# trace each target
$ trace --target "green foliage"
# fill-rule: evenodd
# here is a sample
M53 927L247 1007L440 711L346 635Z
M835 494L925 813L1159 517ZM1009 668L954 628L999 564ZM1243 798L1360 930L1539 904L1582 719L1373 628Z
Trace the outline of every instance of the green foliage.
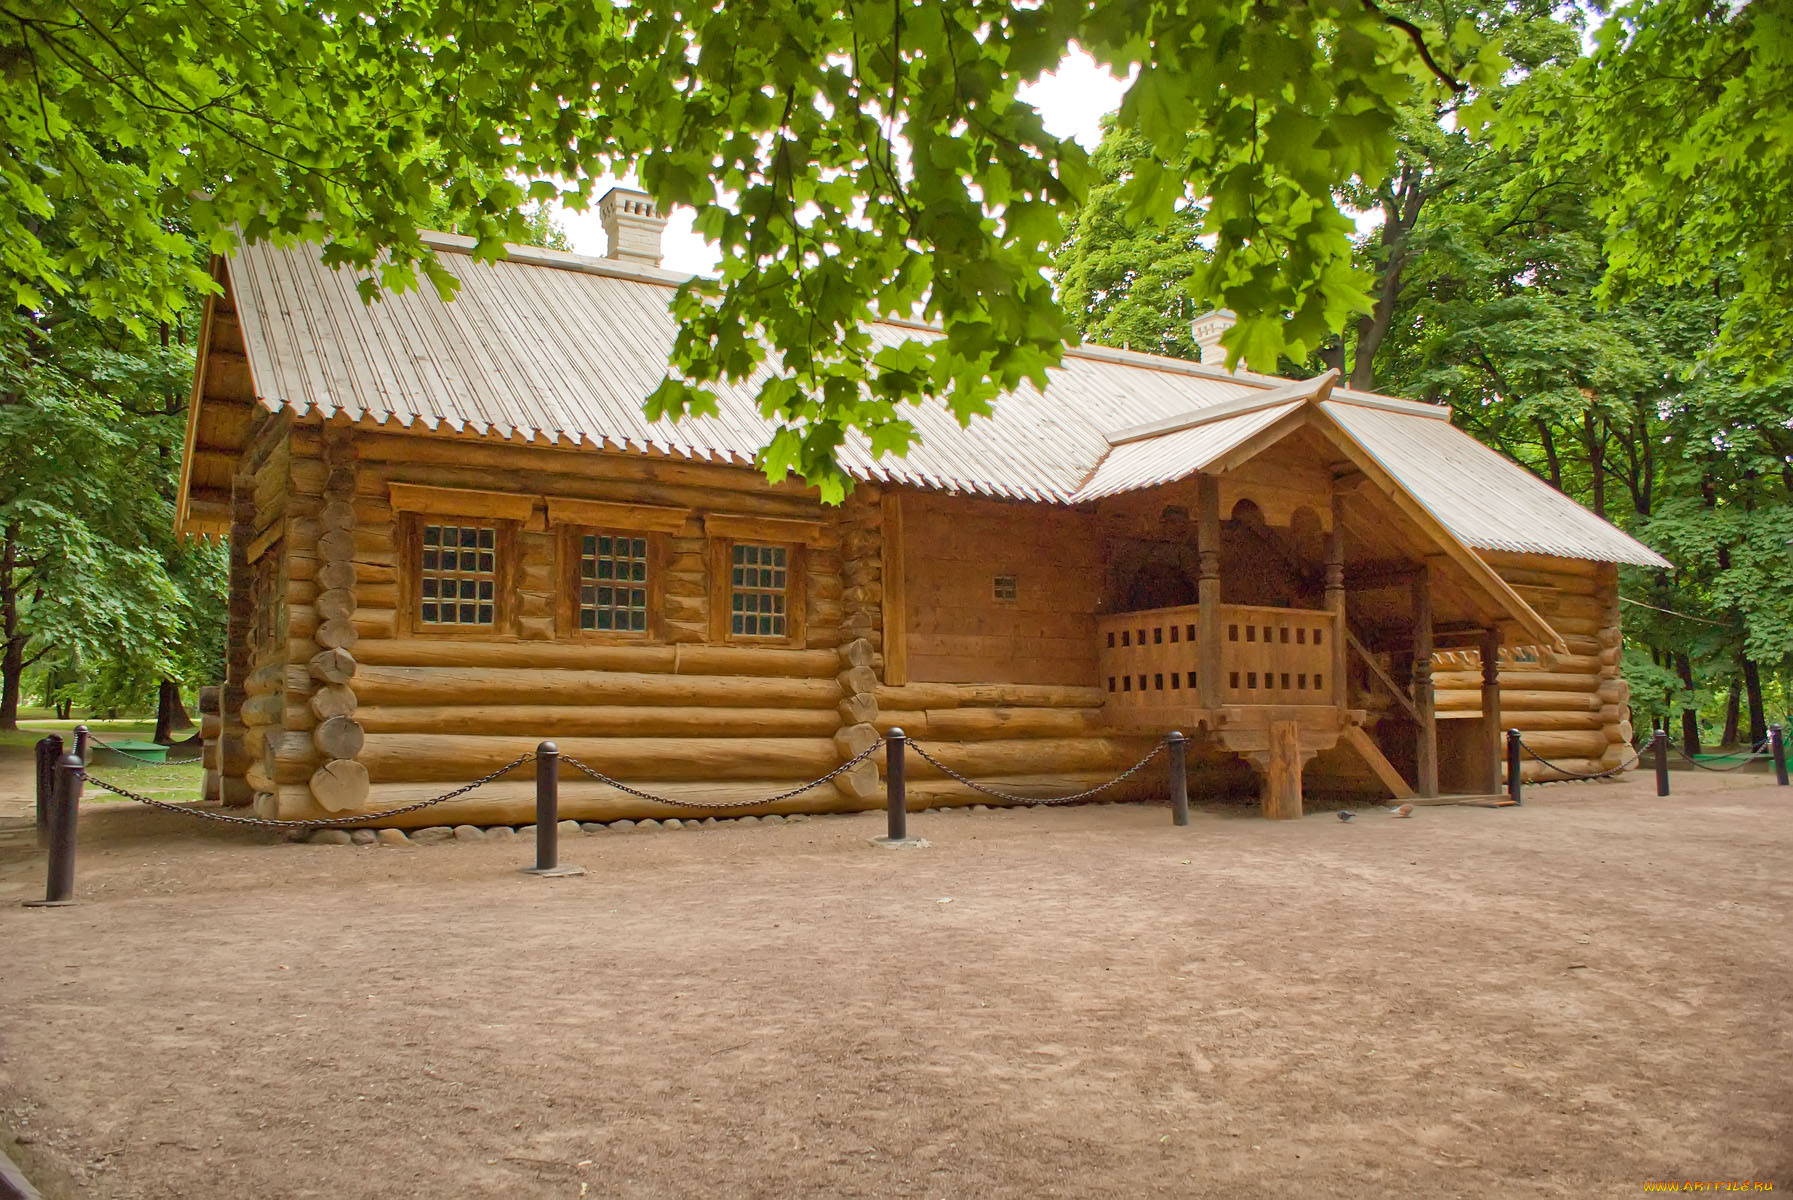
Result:
M1458 424L1666 554L1676 570L1622 572L1628 667L1640 715L1721 706L1747 661L1768 672L1765 693L1782 696L1793 644L1793 388L1765 383L1720 353L1720 331L1744 286L1734 265L1705 271L1706 285L1611 286L1608 207L1596 177L1577 163L1540 162L1558 130L1531 133L1504 115L1508 106L1533 104L1532 78L1579 77L1578 27L1540 4L1483 10L1475 19L1498 36L1519 71L1485 97L1497 109L1499 134L1449 119L1457 99L1417 96L1403 109L1395 168L1382 183L1341 188L1343 202L1381 218L1357 246L1375 303L1336 344L1297 367L1345 366L1354 385L1451 404ZM1113 344L1184 323L1183 297L1173 289L1138 288L1176 243L1171 230L1130 222L1117 201L1113 174L1106 170L1060 256L1066 307L1091 339ZM1095 161L1134 157L1112 133Z
M1608 261L1599 294L1610 301L1658 288L1720 285L1728 297L1718 349L1745 359L1746 369L1764 378L1785 372L1785 313L1793 302L1793 227L1784 205L1793 167L1793 21L1785 4L1715 0L1633 0L1617 6L1599 27L1593 53L1558 70L1537 72L1503 124L1506 144L1530 144L1539 166L1559 178L1585 179L1604 232Z
M1206 268L1209 256L1201 241L1202 209L1190 198L1175 209L1166 225L1127 220L1124 194L1131 181L1130 163L1151 152L1141 135L1115 133L1109 121L1107 134L1090 161L1095 178L1087 199L1069 223L1067 236L1053 257L1061 301L1067 315L1083 338L1103 344L1188 359L1200 359L1191 336L1190 322L1203 311L1189 286Z
M758 399L782 427L762 456L769 474L796 470L837 498L844 484L832 456L851 431L893 449L913 436L900 407L922 396L940 397L966 420L1022 379L1042 382L1069 331L1046 276L1067 215L1092 182L1083 150L1047 134L1016 88L1059 63L1073 40L1106 62L1143 64L1116 122L1149 146L1127 166L1126 203L1135 215L1168 220L1186 194L1207 195L1202 231L1214 247L1196 290L1244 314L1231 347L1267 360L1286 344L1303 354L1366 302L1333 185L1355 177L1373 186L1393 163L1401 104L1444 87L1419 48L1474 85L1496 80L1504 62L1466 21L1412 27L1363 0L1035 5L878 0L845 8L815 0L703 6L497 0L367 4L230 0L201 7L150 0L99 0L79 7L41 0L0 24L0 177L4 286L29 311L78 292L98 318L141 324L176 312L188 290L204 286L172 222L185 219L214 250L234 237L323 240L328 260L362 270L366 295L424 278L447 293L454 282L419 240L443 196L486 257L528 237L525 201L587 205L600 174L633 171L662 206L693 205L699 231L719 244L723 278L686 286L674 306L683 325L668 381L649 402L655 414L708 410L708 384L767 369ZM941 321L944 336L875 349L863 328L872 317L919 314ZM38 235L52 221L69 235L53 246Z
M61 697L95 709L142 705L164 677L196 684L218 678L223 631L223 549L217 545L180 542L173 533L173 497L184 433L184 401L192 370L191 349L133 337L119 322L99 321L78 310L59 310L53 320L12 320L0 362L0 457L9 465L0 487L0 651L4 654L5 692L0 721L11 720L26 668L46 675Z

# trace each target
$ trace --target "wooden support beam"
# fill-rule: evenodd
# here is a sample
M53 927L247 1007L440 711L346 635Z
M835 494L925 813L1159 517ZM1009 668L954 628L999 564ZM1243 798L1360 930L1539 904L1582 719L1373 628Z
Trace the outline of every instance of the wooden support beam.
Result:
M1422 797L1436 797L1439 793L1437 739L1434 692L1431 661L1433 652L1432 609L1429 570L1423 569L1414 578L1412 588L1413 634L1412 697L1418 723L1416 754L1417 793Z
M1202 708L1218 709L1224 701L1222 658L1219 481L1214 475L1204 473L1198 477L1197 537L1198 541L1198 632L1197 687Z
M1304 813L1301 781L1303 762L1308 755L1302 751L1299 726L1295 721L1271 721L1268 730L1268 748L1263 755L1252 755L1254 761L1259 761L1263 788L1261 795L1262 815L1271 820L1299 819Z
M1375 659L1353 632L1346 628L1344 636L1350 648L1355 651L1377 679L1415 723L1420 722L1420 715L1413 701L1404 689L1400 687Z
M1503 760L1503 741L1499 655L1501 636L1498 628L1483 631L1480 647L1482 684L1481 693L1483 771L1481 777L1485 794L1494 794L1500 791Z
M1343 497L1335 490L1332 496L1333 517L1332 528L1326 537L1324 574L1325 608L1333 614L1335 628L1332 648L1331 681L1332 703L1339 708L1347 707L1349 702L1347 674L1348 665L1346 639L1349 632L1344 581L1344 523L1342 519Z
M905 554L902 495L893 489L882 497L882 531L881 554L882 578L881 617L883 664L883 680L886 686L900 686L908 683Z

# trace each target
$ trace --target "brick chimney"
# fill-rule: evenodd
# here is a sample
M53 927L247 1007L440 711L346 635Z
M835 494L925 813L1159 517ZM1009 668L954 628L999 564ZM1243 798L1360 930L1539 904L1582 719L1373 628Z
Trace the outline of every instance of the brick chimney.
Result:
M1193 320L1191 329L1193 339L1200 349L1200 361L1203 365L1224 366L1227 352L1220 344L1220 339L1236 323L1236 313L1226 309L1218 309L1203 314Z
M599 213L607 241L607 259L658 267L661 262L661 238L667 220L657 210L652 198L643 192L614 186L598 202Z

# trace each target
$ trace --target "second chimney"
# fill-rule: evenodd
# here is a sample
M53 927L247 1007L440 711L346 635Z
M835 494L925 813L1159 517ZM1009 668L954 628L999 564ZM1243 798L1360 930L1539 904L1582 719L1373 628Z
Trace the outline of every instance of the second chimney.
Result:
M1191 329L1193 340L1200 349L1200 364L1225 367L1226 351L1220 343L1221 338L1236 322L1236 313L1225 308L1204 313L1193 320Z
M598 210L607 241L606 257L612 260L658 267L662 259L661 239L667 220L658 211L651 196L634 190L614 186L598 201Z

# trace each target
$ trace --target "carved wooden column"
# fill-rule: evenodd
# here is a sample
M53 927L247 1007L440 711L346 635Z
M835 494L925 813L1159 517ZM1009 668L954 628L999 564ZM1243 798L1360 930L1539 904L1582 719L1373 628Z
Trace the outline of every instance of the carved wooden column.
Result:
M1224 702L1222 667L1219 490L1216 477L1204 473L1198 479L1198 639L1197 680L1200 705L1208 709L1218 709Z
M1498 629L1491 628L1482 631L1480 649L1482 685L1481 690L1481 739L1484 769L1481 773L1484 793L1492 795L1500 792L1504 752L1499 677L1499 656L1501 637Z
M1324 579L1326 608L1334 617L1334 631L1331 651L1330 686L1334 707L1345 708L1349 702L1347 679L1346 602L1344 582L1344 551L1343 544L1342 499L1335 491L1332 502L1332 526L1326 537Z
M1428 568L1422 566L1412 579L1413 634L1412 697L1419 725L1416 754L1417 794L1422 797L1435 797L1439 794L1435 702L1432 674L1433 624Z

